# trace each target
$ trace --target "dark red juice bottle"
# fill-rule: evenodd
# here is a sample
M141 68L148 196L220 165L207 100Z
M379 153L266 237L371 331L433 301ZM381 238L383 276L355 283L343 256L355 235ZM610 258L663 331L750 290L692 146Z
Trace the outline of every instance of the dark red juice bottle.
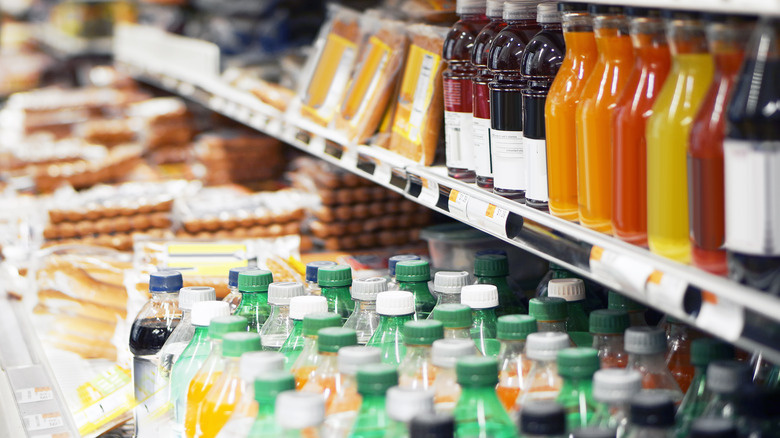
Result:
M522 90L525 86L525 81L522 76L522 54L527 44L535 34L541 30L536 21L536 9L539 1L505 1L503 14L504 20L507 24L494 39L489 53L487 67L494 76L489 84L491 121L491 147L494 175L494 193L511 199L524 200L527 183L525 160L526 156L523 145Z
M487 0L486 16L491 20L476 37L472 51L472 64L477 71L473 78L473 108L472 133L476 179L477 186L492 191L493 187L493 168L490 141L490 117L489 82L494 78L487 66L487 60L492 43L495 37L506 25L503 19L503 0Z
M445 113L446 164L448 169L448 175L454 178L471 182L475 180L474 154L472 144L472 107L473 103L472 90L472 79L477 70L471 64L472 50L476 36L488 22L485 12L486 6L485 0L457 0L456 11L460 18L449 31L443 46L443 58L449 63L443 74Z
M769 292L774 295L780 295L780 79L780 46L778 42L780 30L780 17L764 17L758 23L750 41L744 62L727 108L727 132L724 144L725 191L725 246L728 252L728 268L730 277L746 285Z
M692 261L694 265L718 275L726 275L728 271L726 253L723 247L725 235L724 175L723 143L725 134L725 109L744 58L744 49L755 21L734 15L710 15L707 31L708 41L715 65L713 82L692 125L688 148L688 177L690 236L692 247Z
M537 21L543 29L533 37L524 50L522 61L522 73L527 85L522 91L523 103L523 145L526 155L526 170L528 178L528 185L526 191L526 204L535 208L547 210L548 204L547 160L546 147L545 116L546 98L552 83L562 63L565 53L565 44L562 31L561 16L556 3L540 3L537 10Z

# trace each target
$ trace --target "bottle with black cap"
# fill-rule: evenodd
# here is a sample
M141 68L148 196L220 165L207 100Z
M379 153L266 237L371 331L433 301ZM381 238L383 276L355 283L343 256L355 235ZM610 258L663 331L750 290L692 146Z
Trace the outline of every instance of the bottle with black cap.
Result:
M454 418L451 414L437 413L435 414L420 414L414 417L410 424L410 438L454 438L455 423Z
M629 428L627 438L668 438L673 437L675 421L674 417L675 413L675 407L673 401L668 395L661 393L641 392L632 399L630 406Z
M735 360L719 360L710 363L707 369L707 388L713 395L703 412L701 417L722 418L734 418L736 411L738 398L740 389L751 382L752 375L750 367L746 364Z
M564 408L556 402L548 401L539 401L529 403L525 406L520 413L520 422L519 426L522 437L540 437L554 438L566 436L566 414Z
M701 418L694 421L689 438L737 438L737 428L732 420L721 418Z

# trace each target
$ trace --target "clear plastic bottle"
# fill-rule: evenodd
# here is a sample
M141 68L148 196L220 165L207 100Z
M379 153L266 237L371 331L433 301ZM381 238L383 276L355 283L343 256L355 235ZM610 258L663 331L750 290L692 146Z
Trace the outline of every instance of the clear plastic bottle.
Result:
M603 369L596 372L593 377L593 397L598 404L593 417L589 423L589 426L612 429L616 431L613 437L622 438L626 435L629 419L629 404L632 397L641 391L641 375L637 370L619 369Z
M666 394L643 391L636 395L630 402L629 426L627 435L627 438L669 438L673 436L675 406L672 400Z
M300 390L304 387L316 370L320 360L318 341L318 334L320 330L329 327L340 327L341 323L340 317L336 313L327 312L325 313L316 313L308 314L304 317L303 324L303 332L304 343L303 348L295 361L290 368L290 372L295 376L296 382L296 389Z
M328 301L328 311L339 314L342 319L342 325L353 311L355 303L352 300L350 289L352 282L352 268L348 265L330 266L320 267L318 271L318 283L321 289L321 293Z
M562 298L567 301L567 314L566 329L568 333L577 332L589 332L589 326L588 315L585 309L586 292L584 283L581 279L574 278L570 279L554 279L549 281L548 288L548 296Z
M399 286L399 290L408 291L414 294L415 304L415 319L426 319L435 306L436 302L429 285L431 278L429 262L424 260L418 260L414 261L403 261L396 264L396 276Z
M638 370L642 375L642 386L646 391L663 393L677 404L681 402L683 394L667 366L664 358L667 344L664 330L656 327L631 327L625 331L625 350L629 355L628 368Z
M437 413L432 414L418 415L411 420L409 427L410 433L409 438L454 438L455 424L454 418L451 414Z
M293 391L286 391L278 394L275 405L275 418L282 431L277 437L282 438L318 438L322 436L320 431L325 415L325 403L323 398L317 394Z
M471 339L472 313L470 306L459 304L442 304L434 309L433 315L434 319L442 322L444 326L444 339Z
M306 383L300 390L304 391L318 393L323 395L326 401L326 411L332 402L337 390L336 386L339 372L338 370L337 353L342 347L357 346L357 337L356 332L352 329L337 327L329 327L319 330L317 339L319 356L317 366Z
M231 313L235 312L236 309L240 303L241 299L241 294L238 289L238 277L240 272L256 269L256 268L246 266L244 267L238 267L230 269L228 277L228 287L229 293L221 300L230 304Z
M624 346L624 333L630 324L630 318L628 314L625 310L608 309L601 309L591 313L589 318L590 332L593 337L593 347L599 352L599 356L601 363L601 368L625 368L628 363L628 355L625 351Z
M258 269L244 271L239 273L239 291L242 295L241 302L233 314L247 318L249 325L248 330L259 334L260 330L270 314L270 307L268 303L268 287L273 281L272 275L271 271Z
M462 304L469 306L472 310L472 316L471 337L475 342L479 351L484 355L496 357L500 348L500 343L496 340L497 332L497 325L496 308L499 304L497 288L493 285L479 284L466 286L462 289L461 300Z
M498 382L498 363L495 358L471 356L459 359L456 363L457 380L462 389L462 393L455 407L456 435L460 437L474 437L513 438L517 437L516 427L497 397L495 388Z
M357 372L358 391L362 397L362 402L353 426L348 437L353 438L366 438L383 437L390 423L386 407L386 392L398 383L398 374L395 366L384 364L362 366Z
M167 382L170 377L172 367L182 352L189 344L195 334L196 328L191 319L193 305L198 302L205 301L212 301L216 300L216 294L214 288L208 287L182 287L179 293L179 309L181 309L182 315L181 320L166 341L159 353L160 361L160 372L162 377Z
M461 393L461 388L457 381L455 367L457 359L478 354L474 343L469 339L441 339L433 342L431 353L431 359L433 364L436 368L435 377L433 384L433 388L435 395L434 402L436 411L440 413L452 414Z
M551 297L532 298L529 302L529 315L533 316L537 321L538 332L554 332L567 333L567 325L568 315L567 302L563 298Z
M438 271L434 276L434 291L438 296L436 305L431 313L428 317L429 319L434 318L435 309L439 306L445 304L461 304L461 291L462 287L471 284L470 274L465 271Z
M398 387L392 387L387 392L386 401L387 414L390 420L390 424L384 435L385 438L409 438L409 425L412 419L418 415L432 415L434 412L434 392L431 390L426 390Z
M564 381L556 401L566 409L567 413L566 417L567 429L571 431L588 426L596 409L596 403L593 397L592 390L593 375L598 370L600 365L597 350L586 347L564 349L558 353L557 359L558 373Z
M499 382L496 389L497 394L505 409L514 417L518 414L515 410L518 395L529 387L528 375L530 371L531 363L524 355L527 336L537 330L536 321L533 317L526 315L506 315L498 318L497 331L497 337L501 345L498 356L499 366Z
M326 409L326 418L323 427L323 433L326 438L346 438L352 427L362 402L362 398L357 389L356 373L358 369L364 366L381 363L381 349L374 347L362 346L342 347L338 352L337 359L339 372L336 377L335 394L330 404Z
M665 357L667 366L680 387L682 392L686 393L691 383L695 371L690 358L691 343L693 338L694 333L690 333L687 326L684 322L670 316L666 320L667 351Z
M318 271L320 267L334 266L338 265L332 261L314 261L306 264L305 278L306 282L305 289L306 287L306 295L321 296L321 290L318 281Z
M382 350L382 363L398 366L406 352L403 342L402 329L405 322L413 320L415 309L414 296L411 292L401 291L390 291L377 294L377 313L381 316L377 329L366 345L377 347Z
M290 300L295 297L302 296L306 293L303 284L296 282L276 282L270 284L268 288L268 302L271 307L270 314L267 321L263 325L259 333L260 334L264 350L269 351L277 351L280 349L291 332L293 327L293 322L290 316Z
M387 280L380 277L372 277L370 278L353 280L351 296L355 304L355 310L350 316L344 324L344 327L353 329L357 332L358 340L358 344L365 345L376 330L379 323L379 316L376 310L376 300L379 293L387 291Z
M507 255L497 254L482 254L475 257L474 270L474 274L476 278L475 284L486 284L495 286L498 291L499 306L496 310L496 315L500 316L514 314L523 314L527 313L526 307L512 289L507 280L509 273L509 267Z
M695 420L689 437L693 438L737 438L738 436L736 425L731 420L719 418L703 418Z
M630 324L632 327L647 326L645 315L647 308L645 305L614 291L608 291L608 309L621 309L629 312Z
M561 438L566 436L566 414L564 409L560 404L550 401L539 401L530 403L524 407L520 415L520 434L524 437L536 437Z
M403 328L403 337L406 348L406 353L398 367L399 379L399 386L405 388L426 390L432 387L435 377L435 367L432 362L432 345L435 341L443 338L443 326L440 321L432 320L421 320L419 321L407 321Z
M282 346L279 351L287 357L286 368L289 370L295 362L303 349L305 343L305 339L303 333L303 321L306 315L313 314L327 313L327 301L324 297L318 296L292 297L290 304L290 318L293 322L293 326L290 334Z
M281 429L275 419L275 401L278 395L283 392L294 390L295 384L293 376L286 372L274 372L258 375L254 383L254 388L255 400L258 406L257 415L251 423L251 428L249 432L246 436L253 438L277 438L281 433Z
M388 259L388 291L395 291L400 290L398 282L396 278L396 267L398 262L405 261L409 261L418 260L422 259L417 255L411 254L403 254L399 255L394 255Z
M707 370L707 388L712 393L712 397L703 412L701 417L733 419L736 415L736 407L738 399L738 392L745 386L751 383L751 370L747 364L733 360L716 360L709 364Z
M528 385L526 390L519 392L515 411L521 411L523 406L530 402L544 400L554 401L560 392L563 382L558 372L556 360L557 354L562 350L570 346L570 341L566 334L558 332L543 332L528 334L526 341L526 357L532 361L528 377Z

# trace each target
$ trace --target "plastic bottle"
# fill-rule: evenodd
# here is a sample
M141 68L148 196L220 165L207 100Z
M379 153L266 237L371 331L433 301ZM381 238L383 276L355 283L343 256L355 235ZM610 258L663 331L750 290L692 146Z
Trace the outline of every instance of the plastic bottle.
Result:
M293 376L286 372L274 372L258 375L254 383L254 389L255 399L258 405L258 410L257 415L251 425L250 433L246 436L253 438L277 438L281 433L281 429L275 419L275 401L278 395L283 392L294 390L295 384Z
M716 360L709 364L707 370L707 388L712 393L712 397L702 413L702 417L721 418L731 419L736 416L736 406L740 389L750 383L751 375L751 371L748 365L734 360Z
M393 256L388 259L388 291L395 291L399 290L399 286L398 282L396 278L396 266L398 262L405 261L420 260L420 257L418 255L410 254L401 254Z
M526 81L526 86L523 90L523 143L527 156L526 161L526 171L528 178L528 185L526 195L526 205L547 211L549 198L548 191L547 158L546 148L545 111L546 101L550 87L562 63L565 52L565 44L562 32L561 16L556 3L540 3L537 10L537 21L543 28L529 41L523 53L521 72Z
M318 281L318 272L320 267L333 266L338 265L332 261L314 261L306 264L305 278L306 282L305 286L307 295L321 296L321 290Z
M377 347L382 350L382 363L396 365L400 363L405 354L405 347L403 343L402 330L404 323L414 319L414 297L411 292L399 291L383 292L377 295L377 312L380 316L380 321L377 329L366 345Z
M135 423L135 434L149 433L151 426L150 416L165 405L168 395L165 389L167 383L159 369L160 359L158 354L181 319L181 312L178 306L178 293L182 286L182 275L177 271L160 271L150 274L149 287L151 298L141 309L132 323L129 339L129 348L132 355L132 378L135 398L138 404L133 411Z
M179 428L183 424L184 435L190 438L195 437L197 432L198 412L205 398L214 384L222 374L224 368L223 347L222 349L224 335L235 332L246 332L248 323L245 317L233 316L213 318L210 323L208 333L212 343L211 351L205 360L190 381L186 391L186 398L182 399L175 407L176 411L175 420ZM182 402L187 405L182 409Z
M342 319L342 325L353 311L355 305L351 298L350 287L352 284L352 270L349 265L321 266L318 271L318 282L321 289L322 296L326 297L328 301L328 311L336 313L340 315Z
M233 314L245 317L249 321L248 331L259 333L263 325L270 315L270 307L268 303L268 287L273 281L272 275L271 271L257 269L244 271L239 273L239 291L242 295L241 302Z
M488 22L486 15L486 0L459 0L456 4L456 9L459 19L448 32L443 45L443 58L448 64L443 73L443 84L445 115L446 164L449 176L472 183L475 178L472 141L472 78L477 69L471 65L472 51L476 36Z
M485 437L500 438L517 437L517 432L514 424L496 395L495 387L498 382L498 363L495 358L471 356L459 359L456 363L456 370L458 382L463 390L457 402L454 413L456 422L456 435L466 437Z
M686 393L692 381L695 370L690 357L691 350L692 334L689 333L688 326L683 322L673 317L667 317L666 324L667 349L666 354L666 364L679 386L682 392Z
M638 370L642 375L642 388L650 392L662 393L677 404L681 402L683 394L679 386L666 365L664 357L666 349L666 336L662 329L654 327L631 327L625 331L625 350L629 355L628 368Z
M545 129L547 136L547 151L549 206L551 214L566 220L574 221L578 220L578 197L577 186L578 182L577 169L576 110L583 89L596 64L598 53L593 28L593 21L585 3L562 3L557 6L562 13L562 26L566 49L566 53L558 72L550 88L545 106Z
M353 281L351 295L352 298L355 303L355 310L350 316L344 324L344 328L351 328L357 332L358 340L358 344L365 345L376 330L379 322L379 316L376 311L376 300L379 293L387 291L387 280L380 277L373 277L365 279L357 279Z
M777 213L778 186L773 178L779 174L777 160L778 150L780 110L777 106L778 94L776 79L780 74L780 58L778 54L778 29L780 25L777 17L766 17L759 20L750 39L743 66L733 90L727 109L727 136L724 142L725 216L726 233L725 244L728 254L729 277L734 280L760 290L766 291L776 296L780 295L780 248L777 243L780 218Z
M448 414L437 413L433 414L428 414L418 415L413 418L410 424L410 438L454 438L455 423L453 415Z
M646 306L625 296L614 291L608 291L608 308L613 309L624 310L628 312L630 320L631 327L647 326L645 315L647 308Z
M520 435L526 437L541 437L560 438L566 436L566 414L564 409L559 403L548 401L539 401L537 402L532 402L525 406L520 415Z
M592 392L593 375L598 370L600 365L597 350L586 347L564 349L558 353L557 359L558 373L564 381L556 401L564 407L567 413L566 418L567 430L574 430L585 427L589 424L596 409L596 404Z
M326 401L326 411L336 394L336 386L339 372L338 368L337 355L339 350L344 347L353 346L357 346L357 333L352 329L337 327L329 327L321 329L318 333L318 349L319 355L317 367L308 379L307 383L300 389L304 391L317 393L323 395Z
M320 361L318 342L318 334L321 329L332 327L340 327L340 317L334 313L327 312L325 313L316 313L308 314L304 317L303 324L303 328L304 346L297 358L290 368L290 371L294 376L296 380L296 389L300 390L305 386L314 373L318 366Z
M414 261L403 261L396 264L396 276L399 286L399 290L408 291L413 293L415 300L415 319L426 319L435 306L436 301L429 287L429 282L431 278L429 262L424 260L418 260Z
M503 0L487 0L486 14L490 21L475 38L472 53L471 62L476 71L472 79L473 102L472 137L476 178L476 186L493 191L493 167L490 144L490 117L489 82L494 78L487 66L489 52L495 37L507 24L503 19Z
M434 319L442 322L444 326L444 339L471 339L472 312L470 307L462 304L443 304L434 309L433 315Z
M432 387L436 375L431 356L432 345L435 341L443 338L443 326L440 321L432 320L422 320L420 321L407 321L403 327L403 336L406 352L398 367L399 379L399 386L404 388L419 389L428 389Z
M607 309L595 310L590 315L590 332L593 337L593 346L598 352L601 364L601 368L626 368L628 361L628 356L624 348L624 332L629 327L630 321L629 315L625 310Z
M673 401L665 394L649 392L640 392L631 400L630 407L630 418L627 438L669 438L673 436L674 419L675 407Z
M698 13L666 10L663 15L668 19L667 32L672 53L672 69L652 108L653 113L648 120L646 128L647 148L647 181L648 243L652 252L683 263L689 263L691 258L691 247L689 233L689 217L688 191L680 188L687 187L687 173L686 152L692 122L701 104L713 78L713 61L706 44L705 27Z
M238 289L238 277L240 272L256 269L256 268L246 266L244 267L238 267L229 269L228 282L228 287L229 293L221 300L230 304L231 313L235 312L236 309L240 303L241 299L241 294Z
M567 316L566 327L567 332L589 332L589 324L588 315L585 309L585 303L586 295L584 282L580 279L574 278L572 279L554 279L549 281L548 288L548 296L562 298L566 301Z
M264 350L269 351L278 351L282 346L291 333L293 326L293 321L290 317L290 300L295 297L299 296L303 296L305 292L303 284L296 282L276 282L270 284L268 288L268 302L271 308L270 314L267 321L263 325L259 333L260 334Z
M537 321L538 332L555 332L568 333L566 328L568 316L567 302L563 298L551 297L532 298L529 302L529 315L533 316Z
M390 424L384 436L386 438L409 438L409 425L412 419L417 415L432 415L434 412L434 394L432 390L426 390L398 387L392 387L387 392L387 414L390 420Z
M497 327L496 308L498 305L498 292L496 287L492 285L479 284L466 286L462 289L461 300L462 304L469 306L472 310L472 324L470 332L471 337L477 345L477 349L484 355L493 356L495 357L498 353L500 345L496 339L497 333Z
M629 419L629 404L632 397L640 392L642 376L638 371L625 369L603 369L596 372L593 377L593 398L598 404L593 417L588 424L595 427L610 429L614 430L613 437L622 438L626 435Z
M436 369L435 378L433 384L435 396L434 402L436 411L440 413L452 414L454 410L461 393L461 388L457 381L457 377L455 369L456 360L466 356L478 355L474 342L469 339L444 339L435 341L432 346L431 356L432 362Z
M310 314L319 314L327 312L327 301L325 297L317 296L293 297L290 302L290 318L293 322L293 326L290 334L282 346L279 351L286 356L286 369L290 369L297 359L303 349L305 342L305 338L303 332L303 321L306 316Z
M780 418L780 391L763 388L753 385L749 385L740 392L740 401L737 407L737 424L740 436L754 438L777 437L777 419Z
M522 91L526 84L521 74L522 53L530 39L541 29L536 22L536 12L537 2L527 2L509 2L504 4L503 17L507 25L496 35L491 46L487 61L487 67L493 76L489 84L490 97L491 135L490 141L493 167L494 185L493 192L512 199L523 200L527 184L527 176L525 170L525 155L523 146Z
M461 300L461 288L471 283L469 273L465 271L438 271L434 277L434 291L438 296L437 303L434 309L428 317L430 319L434 318L435 309L439 306L445 304L460 304Z
M533 401L548 400L552 401L557 398L561 389L563 382L558 372L556 360L558 352L570 346L570 340L564 333L556 332L529 333L526 342L526 357L532 361L528 377L528 385L526 390L520 392L517 401L516 411L521 411L524 405Z
M728 419L710 418L702 418L696 420L693 424L690 436L692 438L736 438L738 437L736 425Z
M647 246L647 199L646 146L645 129L647 120L652 113L652 106L669 72L671 63L670 51L665 32L665 24L658 9L632 7L625 10L630 18L630 35L635 55L635 61L626 83L617 100L613 118L614 129L612 155L613 195L612 218L614 235L620 239L639 246Z
M320 396L316 394L292 391L286 391L278 394L275 405L275 418L282 431L278 436L280 438L321 438L320 428L324 420L325 412L324 399Z
M509 273L508 257L504 254L483 254L476 257L474 265L474 274L476 278L475 284L487 284L496 286L498 293L499 306L496 310L497 316L516 314L523 314L527 313L526 307L510 287L507 280Z
M166 382L170 377L171 368L182 352L189 344L195 334L196 328L191 319L193 306L196 302L216 300L216 294L214 288L208 287L184 287L180 289L178 300L182 316L180 321L165 342L159 353L160 361L160 374Z
M734 15L708 15L707 36L710 51L713 55L715 66L713 81L692 124L688 147L688 186L690 209L690 234L693 264L716 275L726 275L728 271L725 251L723 247L725 239L725 224L723 144L726 126L726 108L744 58L745 47L752 29L753 20Z
M527 390L529 385L528 376L530 371L531 363L525 356L524 352L527 336L537 331L536 321L533 317L526 315L506 315L498 318L497 331L497 337L501 346L498 356L499 366L499 382L496 389L497 394L505 409L512 415L516 414L515 409L518 396L522 391Z
M379 364L381 359L381 349L374 347L358 346L340 348L337 356L338 372L335 388L335 394L331 402L326 409L326 418L323 427L323 432L326 437L333 438L346 438L352 427L363 399L357 390L356 372L359 368L365 366L373 364Z
M596 427L588 427L573 431L571 435L572 438L616 438L616 429Z
M364 438L383 437L390 423L386 408L386 394L390 387L398 385L398 374L395 366L384 364L362 366L357 372L358 391L362 397L362 402L353 427L348 436L352 438Z

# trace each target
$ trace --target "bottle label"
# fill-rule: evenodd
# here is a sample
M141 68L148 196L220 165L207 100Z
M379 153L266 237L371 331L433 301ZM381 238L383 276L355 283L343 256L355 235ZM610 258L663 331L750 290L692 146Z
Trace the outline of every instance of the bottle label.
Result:
M527 186L526 177L525 152L523 145L523 131L507 131L496 129L491 129L490 133L494 174L494 184L496 188L515 190L525 190Z
M302 112L317 119L322 123L326 123L330 121L339 107L339 103L350 77L357 52L357 47L355 43L341 36L330 33L327 38L323 49L319 58L304 97Z
M367 43L366 55L362 57L359 74L351 85L342 107L345 117L351 126L355 127L363 120L365 112L369 110L371 103L376 102L375 96L380 92L379 88L382 78L387 72L392 49L379 38L372 36Z
M472 169L474 152L472 146L472 113L445 111L445 129L446 151L446 165L451 168Z
M546 141L543 139L535 139L524 137L523 142L523 147L527 153L526 164L528 183L526 194L526 198L536 201L541 201L545 202L549 200L548 193L547 167L546 154Z
M757 255L780 256L780 141L751 141L726 139L724 143L726 222L726 248L736 252Z
M427 110L431 103L436 84L436 78L440 74L441 64L441 56L413 44L410 48L404 75L398 99L392 130L412 143L419 145L422 143L421 130Z
M474 117L472 119L472 137L474 153L474 159L476 174L481 177L493 177L493 169L491 153L490 134L490 119L485 119Z

